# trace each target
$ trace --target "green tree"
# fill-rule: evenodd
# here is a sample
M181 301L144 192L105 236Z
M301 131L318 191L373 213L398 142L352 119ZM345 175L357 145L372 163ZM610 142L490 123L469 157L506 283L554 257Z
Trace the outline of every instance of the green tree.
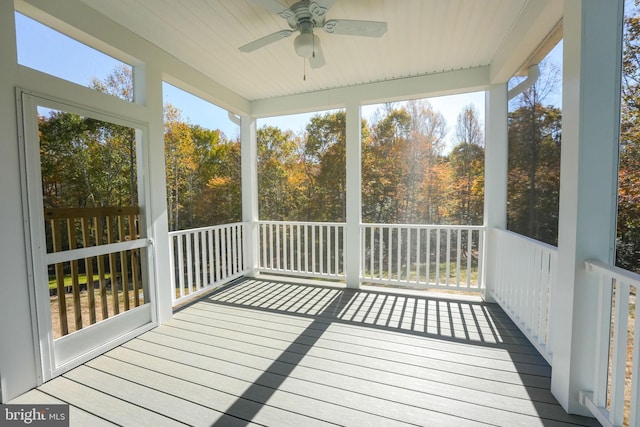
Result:
M324 221L345 221L346 215L346 115L344 111L339 111L314 116L306 127L306 134L304 152L306 174L314 190L309 196L307 211L307 220Z
M257 130L258 160L258 181L260 218L267 220L296 220L300 210L296 198L301 189L290 185L289 172L299 164L298 147L294 136L291 131L284 132L278 128L270 126L264 126Z
M191 199L192 182L195 171L197 167L197 163L191 130L189 126L182 118L179 110L171 105L165 105L164 140L166 171L167 201L169 229L173 231L190 227L188 217L186 222L183 217L185 203Z
M197 170L192 182L191 201L192 227L197 227L241 221L241 173L240 140L229 141L221 130L210 130L197 125L192 125L191 130L197 162Z
M41 167L45 207L85 207L108 206L127 206L137 203L137 192L135 134L133 129L61 111L51 111L48 115L39 117Z
M557 70L543 63L541 77L535 84L514 100L516 107L515 111L510 112L508 117L509 149L508 204L507 216L509 229L516 232L553 245L557 245L559 200L561 122L561 110L552 106L544 106L543 102L554 89L557 82Z
M443 143L446 130L446 122L441 114L435 111L427 101L411 101L399 108L394 108L392 104L385 105L362 144L363 168L363 221L368 222L397 223L434 223L439 220L442 208L442 172L441 168Z
M472 105L468 105L462 110L457 119L456 130L457 144L447 158L450 171L447 202L449 206L447 214L450 222L458 224L481 224L483 220L484 198L484 159L483 136L477 112Z

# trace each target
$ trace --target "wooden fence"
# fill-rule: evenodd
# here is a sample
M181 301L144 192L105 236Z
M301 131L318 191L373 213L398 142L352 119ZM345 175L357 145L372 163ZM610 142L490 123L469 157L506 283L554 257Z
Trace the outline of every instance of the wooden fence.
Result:
M103 253L102 255L89 255L68 261L52 263L48 266L50 282L51 306L54 334L54 339L140 305L145 299L141 276L140 249L136 248ZM45 229L48 254L112 244L139 239L139 208L135 206L125 207L78 208L63 208L45 209Z

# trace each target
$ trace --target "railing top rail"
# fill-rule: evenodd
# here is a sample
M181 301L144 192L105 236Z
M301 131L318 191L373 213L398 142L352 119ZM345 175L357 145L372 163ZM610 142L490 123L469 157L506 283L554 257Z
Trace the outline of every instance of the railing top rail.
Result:
M219 229L246 224L246 222L236 222L234 223L220 224L218 225L201 227L197 228L193 228L181 230L170 231L168 236L174 236L187 234L204 231Z
M588 260L584 262L586 271L591 271L606 275L618 281L627 283L637 288L640 287L640 275L638 274L610 264L597 260Z
M44 208L44 214L46 219L56 219L79 218L87 218L113 216L119 216L138 215L140 211L139 206L128 206L114 207L111 206L107 207L89 207L67 208Z
M507 236L524 240L531 244L542 248L543 249L554 252L557 252L557 247L535 239L529 237L515 232L503 229L495 226L492 230L497 232L499 234L503 234Z
M370 227L393 228L410 228L433 229L448 229L477 230L484 230L486 227L483 225L458 225L436 224L393 224L371 223L361 223L361 227Z
M334 226L344 226L347 224L343 222L326 222L314 221L316 222L310 221L278 221L264 220L260 220L256 222L259 224L289 225L288 224L303 225L307 225L314 226L312 225Z

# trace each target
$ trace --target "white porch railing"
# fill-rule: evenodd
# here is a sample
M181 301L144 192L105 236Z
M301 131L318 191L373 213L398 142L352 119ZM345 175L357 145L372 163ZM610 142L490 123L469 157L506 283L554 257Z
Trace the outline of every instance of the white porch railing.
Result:
M330 279L345 279L344 239L345 223L308 222L258 221L258 237L259 241L258 254L259 263L258 267L259 271L271 273Z
M500 229L492 229L496 247L496 274L491 293L492 296L548 362L552 364L550 317L551 293L556 284L557 258L557 248L552 246L516 233Z
M597 315L596 345L594 351L595 355L594 388L593 392L581 392L581 401L604 426L639 426L640 397L638 380L640 357L640 308L636 302L637 291L640 286L640 275L597 261L587 261L585 266L588 271L599 276L599 305Z
M169 232L170 253L172 257L171 267L171 277L173 284L173 306L241 276L248 271L244 258L245 251L243 238L245 234L245 223L235 223L216 226Z
M361 266L361 279L365 282L440 289L480 292L484 289L482 281L482 269L484 226L411 225L363 224L361 228L362 249Z

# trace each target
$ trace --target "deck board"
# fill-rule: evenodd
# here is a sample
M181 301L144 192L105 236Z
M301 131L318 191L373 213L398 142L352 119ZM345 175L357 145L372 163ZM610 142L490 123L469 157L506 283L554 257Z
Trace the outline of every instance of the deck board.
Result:
M72 425L84 425L93 418L97 425L195 425L220 426L249 425L282 426L346 425L350 426L439 425L563 426L598 425L593 419L567 415L550 393L550 367L498 306L471 298L437 297L422 293L395 294L389 291L353 290L332 286L312 286L273 280L245 279L178 309L170 321L45 384L21 398L24 403L30 399L71 403Z

